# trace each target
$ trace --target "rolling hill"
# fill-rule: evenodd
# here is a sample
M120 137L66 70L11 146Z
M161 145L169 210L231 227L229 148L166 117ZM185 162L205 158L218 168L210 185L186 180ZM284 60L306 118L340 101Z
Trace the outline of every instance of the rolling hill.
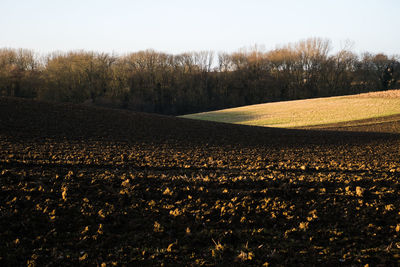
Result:
M270 103L247 106L216 111L185 115L181 117L196 119L231 123L249 125L285 128L337 129L360 130L362 131L372 129L375 131L400 132L400 129L396 125L400 115L400 90L390 90L388 91L346 96L321 98ZM389 128L387 124L392 124ZM385 124L380 127L381 123Z

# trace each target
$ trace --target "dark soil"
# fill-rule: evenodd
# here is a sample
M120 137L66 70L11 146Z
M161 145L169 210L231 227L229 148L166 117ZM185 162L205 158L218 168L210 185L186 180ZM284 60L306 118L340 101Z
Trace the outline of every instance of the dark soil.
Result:
M400 264L400 135L372 132L354 132L291 130L243 126L191 120L117 110L86 107L69 104L55 104L0 97L0 266L121 265L270 265L347 265L394 266Z

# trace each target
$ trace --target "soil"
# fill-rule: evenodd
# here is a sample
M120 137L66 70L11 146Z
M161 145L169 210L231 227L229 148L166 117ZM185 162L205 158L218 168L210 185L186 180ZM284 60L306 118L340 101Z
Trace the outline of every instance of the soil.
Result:
M297 127L297 129L316 130L322 130L345 131L372 132L393 133L400 134L400 114L395 114L397 115L392 115L388 116L373 118L336 123L317 125L311 126Z
M36 266L94 265L105 266L134 265L253 265L257 266L294 265L399 265L400 259L400 135L377 132L378 127L371 132L273 129L184 119L150 114L66 104L45 103L13 98L0 98L0 265L5 266Z

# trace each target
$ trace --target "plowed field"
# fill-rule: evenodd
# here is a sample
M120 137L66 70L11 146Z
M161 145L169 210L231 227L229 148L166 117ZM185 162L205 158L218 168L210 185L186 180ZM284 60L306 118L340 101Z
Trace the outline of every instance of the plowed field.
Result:
M400 135L368 132L351 132L288 130L234 125L64 104L52 104L0 97L0 266L117 265L248 265L263 266L290 265L399 265L400 259Z

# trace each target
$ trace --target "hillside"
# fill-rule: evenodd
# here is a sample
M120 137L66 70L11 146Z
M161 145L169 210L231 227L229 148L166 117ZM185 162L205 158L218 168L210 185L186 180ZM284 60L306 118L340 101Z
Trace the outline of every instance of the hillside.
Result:
M330 129L333 124L345 123L339 127L343 130L343 126L348 126L348 122L354 122L350 125L354 126L358 122L364 125L378 122L377 118L385 123L389 120L392 122L398 120L392 115L400 115L400 90L390 90L388 91L346 96L321 98L261 104L241 107L210 112L186 115L182 117L188 118L231 123L249 125L286 128L299 127L311 127L324 128L323 125L327 125ZM374 128L379 131L379 126ZM399 132L397 127L395 131ZM391 127L386 129L390 131Z
M265 266L270 265L366 265L398 265L400 260L400 197L400 168L400 135L369 132L350 132L268 128L219 123L67 104L46 103L12 98L0 98L0 266L138 265L143 266L166 265L198 266L233 265Z
M43 138L56 140L63 139L71 140L120 141L142 144L157 144L166 143L196 145L231 145L235 146L246 145L256 145L265 144L269 145L280 144L297 144L319 142L346 142L348 133L328 133L317 131L291 130L240 125L197 120L115 109L99 108L73 104L37 102L33 100L14 98L0 98L0 122L2 126L2 134L14 139L39 139ZM321 140L315 139L315 136L324 136ZM362 137L365 133L357 133Z

